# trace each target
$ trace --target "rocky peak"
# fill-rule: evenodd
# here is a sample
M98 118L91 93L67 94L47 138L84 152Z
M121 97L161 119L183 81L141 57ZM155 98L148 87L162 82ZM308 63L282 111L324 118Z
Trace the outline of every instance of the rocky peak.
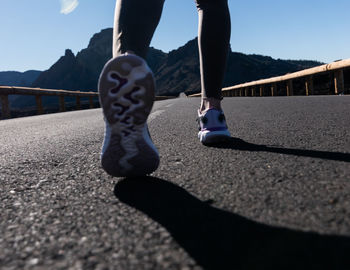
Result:
M104 55L108 54L109 55L111 54L112 48L113 30L112 28L102 29L99 33L93 35L92 39L91 37L88 47L86 48L91 51L94 51L99 54Z
M65 55L63 56L70 58L75 58L75 56L73 52L69 49L66 49L65 51Z

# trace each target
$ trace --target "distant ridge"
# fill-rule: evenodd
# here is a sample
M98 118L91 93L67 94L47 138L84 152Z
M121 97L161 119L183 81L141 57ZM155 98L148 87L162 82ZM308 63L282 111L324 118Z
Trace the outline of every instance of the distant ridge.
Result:
M0 72L0 85L5 86L13 86L30 87L33 83L39 76L41 73L41 71L34 70L30 70L25 72L10 71L6 71ZM21 97L13 95L9 96L9 101L14 104L18 103L13 101L17 100L19 98L25 100L29 98L25 97ZM1 108L1 103L0 106Z
M0 85L9 86L31 86L35 80L40 76L41 71L34 70L30 70L25 72L10 71L6 71L0 72Z

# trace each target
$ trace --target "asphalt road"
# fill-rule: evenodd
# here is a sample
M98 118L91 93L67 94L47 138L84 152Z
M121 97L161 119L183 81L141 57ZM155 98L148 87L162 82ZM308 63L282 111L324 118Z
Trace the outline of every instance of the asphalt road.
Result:
M350 96L317 97L225 98L223 105L233 139L228 144L211 147L202 146L197 140L196 111L199 99L181 98L156 102L149 120L150 132L160 152L161 162L159 169L150 176L133 180L109 177L100 167L99 158L104 126L100 109L54 114L0 121L0 269L196 269L350 269Z

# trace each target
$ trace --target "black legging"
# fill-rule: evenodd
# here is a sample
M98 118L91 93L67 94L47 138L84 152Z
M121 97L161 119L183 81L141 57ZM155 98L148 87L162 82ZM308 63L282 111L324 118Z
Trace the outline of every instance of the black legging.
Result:
M225 71L230 37L230 17L227 0L195 0L199 16L198 41L199 48L201 77L202 97L213 98L221 98L221 89ZM145 58L153 35L161 16L164 0L117 0L115 14L114 36L113 47L113 56L115 57L128 51L132 51L141 57Z

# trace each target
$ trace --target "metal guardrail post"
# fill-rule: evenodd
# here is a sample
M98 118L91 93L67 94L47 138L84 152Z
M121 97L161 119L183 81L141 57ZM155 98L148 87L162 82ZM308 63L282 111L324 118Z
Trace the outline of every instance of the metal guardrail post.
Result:
M93 97L89 97L89 99L90 109L94 108L93 99Z
M271 96L274 96L276 91L276 88L277 84L276 83L272 83L271 86Z
M0 95L1 99L2 113L2 119L6 119L11 117L10 108L10 106L9 102L8 95Z
M343 69L339 69L334 72L334 88L335 86L334 92L336 95L340 93L344 92L344 76Z
M63 96L59 96L59 102L60 112L65 112L65 107L64 96L62 95Z
M81 109L81 104L80 97L78 96L76 96L76 109L79 110Z
M288 96L293 96L294 92L293 85L293 80L288 80L286 85L287 95Z
M312 76L308 76L305 81L305 92L306 96L311 95L313 95L314 88L313 81L313 76L311 75Z
M44 110L43 109L42 100L42 96L38 96L40 95L36 96L35 96L37 108L37 114L39 115L43 114Z

